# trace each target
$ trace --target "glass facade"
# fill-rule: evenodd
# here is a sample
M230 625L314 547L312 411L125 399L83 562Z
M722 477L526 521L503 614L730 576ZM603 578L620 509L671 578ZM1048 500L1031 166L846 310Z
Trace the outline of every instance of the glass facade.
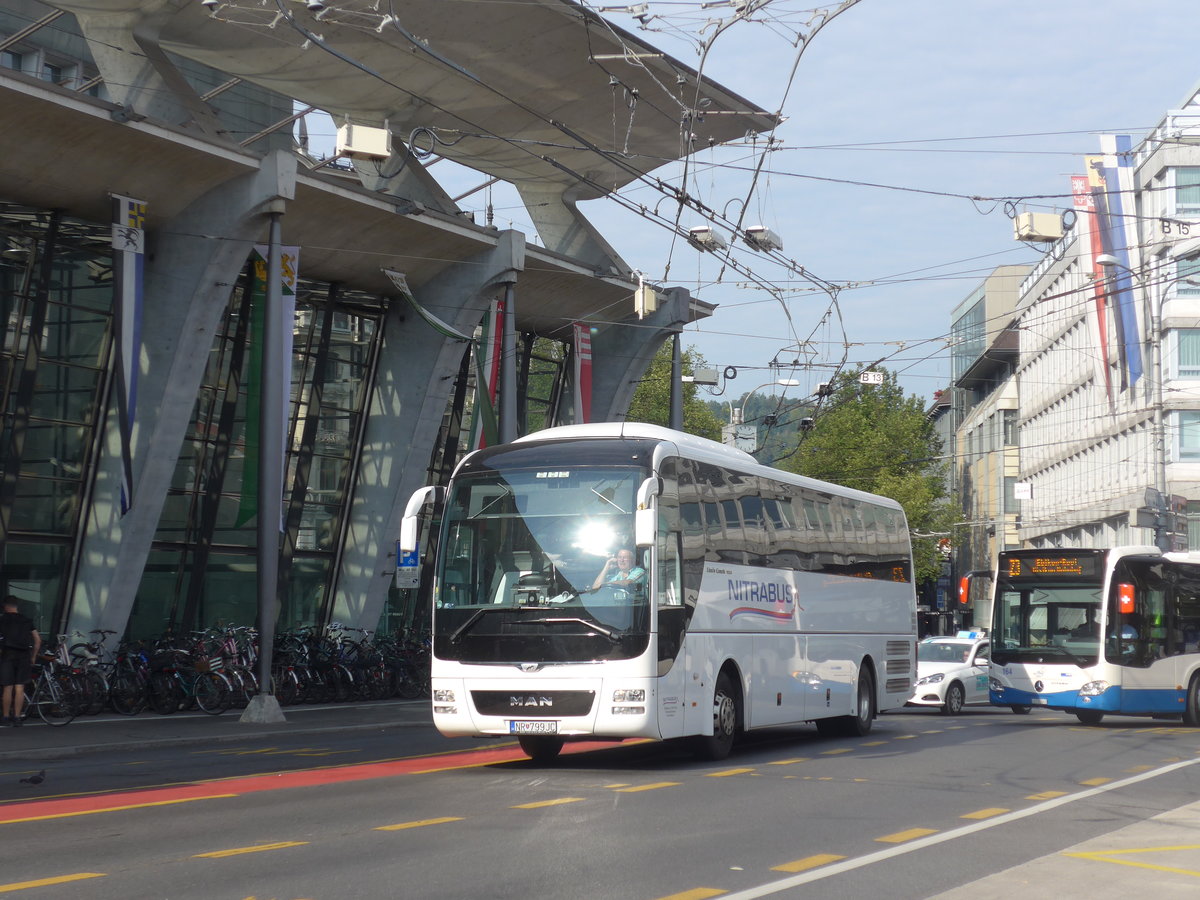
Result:
M104 410L110 406L113 290L109 226L60 218L50 213L0 205L0 319L6 324L0 356L0 410L4 411L0 446L0 592L16 594L44 634L58 634L70 616L75 554L87 523L82 515L94 477ZM246 462L257 458L256 429L247 429L249 401L260 390L250 330L254 297L247 273L231 291L226 312L215 338L128 624L127 637L146 638L218 624L254 624L257 613L255 494ZM333 575L357 460L385 305L381 298L300 280L296 291L286 438L280 628L326 622ZM397 619L395 605L411 599L412 592L395 592L383 620Z

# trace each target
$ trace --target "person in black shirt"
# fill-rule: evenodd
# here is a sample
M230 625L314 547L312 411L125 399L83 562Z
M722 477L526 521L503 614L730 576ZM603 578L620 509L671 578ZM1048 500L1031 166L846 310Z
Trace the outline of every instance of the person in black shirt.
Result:
M41 646L41 638L32 621L18 611L18 598L10 595L3 600L3 612L0 616L0 697L0 725L20 725L25 696L24 685L31 680L32 664Z

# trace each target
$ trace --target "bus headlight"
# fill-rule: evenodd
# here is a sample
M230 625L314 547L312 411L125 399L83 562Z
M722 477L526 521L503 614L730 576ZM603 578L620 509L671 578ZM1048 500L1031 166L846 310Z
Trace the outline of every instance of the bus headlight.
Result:
M1078 692L1080 696L1091 697L1099 696L1105 692L1110 686L1108 682L1101 680L1097 680L1085 684L1080 688Z
M453 690L442 690L433 690L433 700L438 703L451 703L455 702L455 695Z
M989 686L990 690L998 692L1004 691L1006 686L997 679L993 677L989 677Z
M916 682L918 686L923 685L928 685L941 683L945 677L945 673L936 673L920 679Z
M615 706L611 708L612 715L645 715L645 706L627 706L619 707Z
M457 715L457 707L450 705L434 705L433 710L434 714Z
M645 689L618 689L614 691L612 698L613 702L626 702L641 703L645 702L646 697L646 693Z

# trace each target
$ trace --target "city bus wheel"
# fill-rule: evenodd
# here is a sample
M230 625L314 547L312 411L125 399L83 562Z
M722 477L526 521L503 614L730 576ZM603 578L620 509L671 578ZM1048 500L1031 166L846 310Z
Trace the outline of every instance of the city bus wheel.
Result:
M1032 705L1025 705L1015 704L1010 706L1011 711L1015 714L1022 715L1029 714L1032 709Z
M725 759L731 751L736 734L739 718L739 696L730 677L724 672L717 679L713 702L713 735L702 735L697 738L697 755L706 760L715 761Z
M522 751L528 755L534 763L545 764L550 762L557 758L564 744L564 739L541 736L523 735L518 738Z
M1200 727L1200 673L1193 676L1189 684L1184 715L1184 723L1193 727Z
M946 690L945 701L941 709L942 715L953 716L960 714L963 708L965 700L965 693L961 684L957 682L952 682Z
M1104 713L1094 710L1077 710L1075 714L1079 721L1086 725L1097 725L1101 723Z

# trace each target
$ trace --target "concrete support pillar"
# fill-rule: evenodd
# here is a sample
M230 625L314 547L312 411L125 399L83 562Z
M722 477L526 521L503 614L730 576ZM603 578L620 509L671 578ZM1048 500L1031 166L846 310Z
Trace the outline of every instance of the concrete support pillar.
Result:
M120 454L115 415L110 413L95 491L80 551L80 566L68 627L86 632L97 627L123 631L140 582L210 354L231 291L254 243L263 239L269 213L294 196L296 170L294 157L278 150L265 157L259 167L208 192L172 220L157 222L149 209L139 390L133 439L134 505L124 517L119 515Z
M563 192L558 186L542 187L537 185L517 183L517 188L540 238L546 248L592 266L600 273L629 277L633 272L612 247L576 207L576 197L573 191Z
M676 333L690 320L692 301L689 291L682 288L670 288L661 293L658 310L640 321L632 313L622 322L600 328L592 337L593 383L593 420L598 421L623 421L639 380L644 374L662 342Z
M395 543L408 497L423 484L465 347L462 342L442 337L397 298L387 313L375 387L369 409L363 450L343 555L336 582L333 619L356 627L375 628L382 613L395 572ZM492 298L524 268L525 236L518 231L502 232L494 249L447 269L441 276L413 291L416 302L438 311L439 317L462 333L471 334L487 310Z

